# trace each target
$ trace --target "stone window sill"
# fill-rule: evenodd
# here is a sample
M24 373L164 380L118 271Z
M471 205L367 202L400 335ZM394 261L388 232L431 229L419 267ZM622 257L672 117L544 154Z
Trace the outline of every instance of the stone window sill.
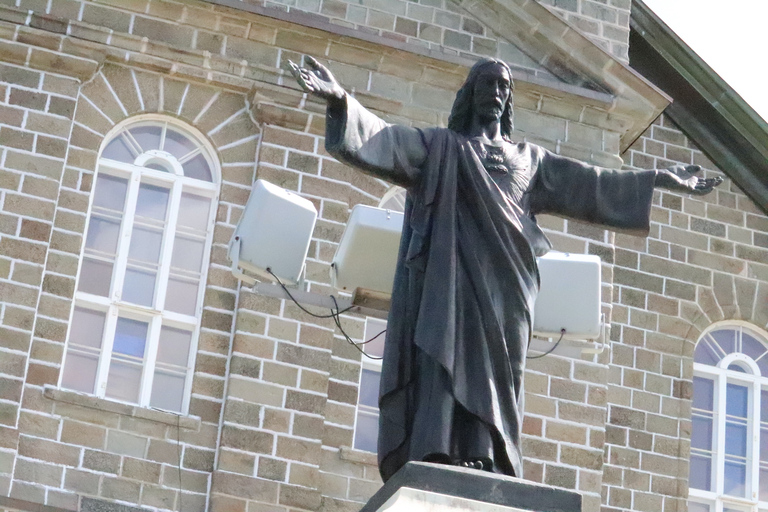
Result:
M356 449L346 446L341 446L339 454L341 459L347 461L360 463L374 467L378 465L377 454L370 452Z
M184 429L196 431L200 429L201 421L199 417L191 416L182 416L167 412L119 402L74 391L62 389L51 385L45 385L43 394L47 398L53 400L98 410L147 420L179 427Z

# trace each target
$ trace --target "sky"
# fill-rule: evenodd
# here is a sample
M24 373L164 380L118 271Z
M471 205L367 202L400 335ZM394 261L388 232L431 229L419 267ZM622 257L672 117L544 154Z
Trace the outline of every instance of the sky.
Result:
M768 63L765 56L768 51L768 0L642 0L649 7L742 97L764 120L768 120Z

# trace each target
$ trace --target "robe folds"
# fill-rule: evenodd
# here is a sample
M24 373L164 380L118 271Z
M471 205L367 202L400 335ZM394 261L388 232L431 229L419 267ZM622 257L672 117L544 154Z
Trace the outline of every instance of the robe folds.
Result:
M379 468L384 482L409 460L441 460L434 455L441 454L448 459L491 458L495 472L522 477L521 435L525 357L531 334L533 308L539 284L536 256L545 254L551 246L535 222L536 213L550 213L640 234L647 234L655 171L616 171L604 169L556 155L531 143L503 144L505 171L492 176L483 163L476 144L451 130L438 128L423 130L387 124L347 95L343 103L327 109L326 148L335 157L363 171L407 188L405 217L392 296L380 388Z

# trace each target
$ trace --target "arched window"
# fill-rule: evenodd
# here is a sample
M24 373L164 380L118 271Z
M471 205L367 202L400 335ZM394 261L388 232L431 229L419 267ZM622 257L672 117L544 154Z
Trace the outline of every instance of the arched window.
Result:
M381 200L379 206L381 208L388 209L394 211L403 212L405 208L406 195L406 191L404 188L397 186L392 186L384 195Z
M719 324L704 334L695 348L694 363L690 473L689 483L690 512L755 512L768 510L768 335L751 325Z
M95 177L63 369L60 382L62 387L116 400L183 413L187 411L218 192L218 168L212 152L200 134L165 118L142 116L120 126L105 140Z

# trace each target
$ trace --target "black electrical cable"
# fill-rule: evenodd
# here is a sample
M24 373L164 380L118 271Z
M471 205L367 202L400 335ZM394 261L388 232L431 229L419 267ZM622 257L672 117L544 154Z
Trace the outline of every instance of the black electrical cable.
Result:
M282 282L271 270L272 269L268 267L266 270L270 275L274 277L277 282L294 303L304 312L314 317L323 319L332 318L337 314L332 311L330 315L324 315L316 314L308 310L297 301L293 296L288 289ZM350 306L342 310L337 313L340 314L346 312L354 308L356 306Z
M561 329L561 333L560 337L551 349L544 353L536 356L527 356L526 359L536 359L541 358L553 352L558 346L562 340L566 331L565 327Z
M334 302L336 313L332 312L335 324L344 337L347 342L353 346L364 356L374 360L382 360L384 357L373 356L365 352L359 345L363 345L369 343L385 332L386 332L386 329L370 339L360 343L355 343L344 330L340 322L340 314L337 302L335 296L331 295L331 298Z
M292 301L304 312L313 317L323 319L332 318L335 324L342 334L347 342L354 346L363 355L371 359L378 360L384 359L383 357L371 356L361 349L359 345L364 345L373 341L386 332L386 329L382 331L368 340L358 343L351 339L344 330L340 322L340 315L354 308L356 306L350 306L340 311L335 295L329 295L333 301L335 308L331 308L331 313L328 315L322 315L313 313L300 304L282 282L277 275L272 272L270 268L266 268L267 272L273 277Z

